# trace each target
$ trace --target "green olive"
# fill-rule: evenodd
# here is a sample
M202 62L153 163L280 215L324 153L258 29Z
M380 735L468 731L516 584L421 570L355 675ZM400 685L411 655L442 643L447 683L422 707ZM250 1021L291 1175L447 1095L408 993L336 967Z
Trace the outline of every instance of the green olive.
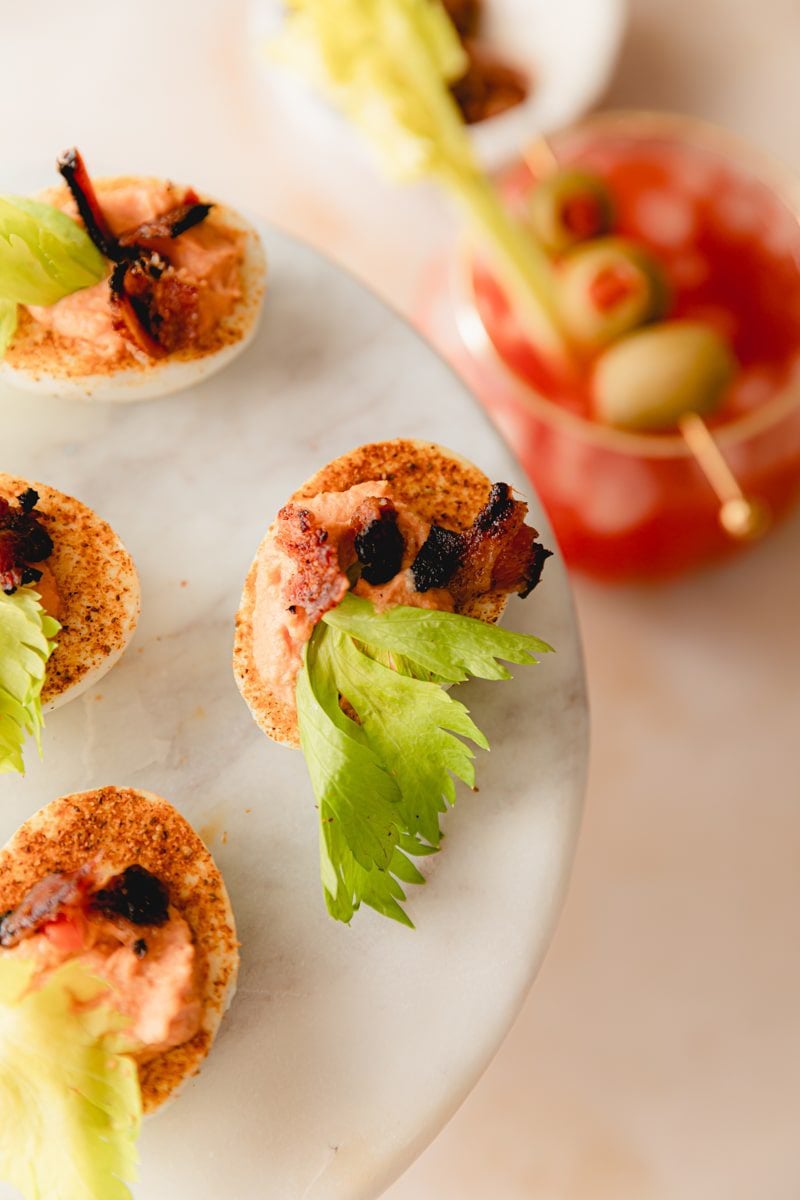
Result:
M598 349L643 324L664 315L668 302L668 287L661 265L643 246L622 238L602 238L575 248L562 261L558 279L560 311L567 333L576 344L591 349Z
M593 378L595 415L602 422L625 429L658 432L674 427L681 417L689 413L707 415L716 408L736 369L736 364L728 344L713 328L699 321L675 320L633 333L606 350L597 360Z
M594 174L576 169L564 169L544 178L528 195L526 219L531 231L543 247L551 253L560 254L579 242L606 234L612 227L614 215L613 201L608 188L602 179Z

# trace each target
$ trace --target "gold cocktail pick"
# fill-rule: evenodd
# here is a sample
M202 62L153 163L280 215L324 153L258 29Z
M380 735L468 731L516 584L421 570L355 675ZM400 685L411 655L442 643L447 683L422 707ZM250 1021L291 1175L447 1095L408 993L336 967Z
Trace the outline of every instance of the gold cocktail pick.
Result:
M698 414L690 411L679 418L679 428L686 444L705 477L720 501L719 520L726 533L736 540L753 540L761 536L769 526L770 518L769 510L764 502L756 498L746 496L708 426Z

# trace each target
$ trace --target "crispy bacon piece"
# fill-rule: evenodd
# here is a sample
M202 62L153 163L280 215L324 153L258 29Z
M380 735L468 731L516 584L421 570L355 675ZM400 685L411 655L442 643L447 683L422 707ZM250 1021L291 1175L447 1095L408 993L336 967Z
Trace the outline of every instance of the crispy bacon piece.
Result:
M13 507L8 501L0 496L0 590L10 595L20 586L38 581L43 573L29 564L43 561L52 553L53 543L47 531L40 522L36 507L39 497L35 489L29 488L18 497L17 505Z
M162 925L168 920L169 894L164 883L139 864L134 864L106 881L102 888L96 888L98 859L71 872L53 873L34 884L17 907L0 917L0 948L10 948L48 926L70 919L80 925L81 919L91 912L98 912L108 917L123 919L135 925Z
M192 188L186 191L183 203L159 217L117 237L111 231L81 155L73 148L59 156L57 165L73 196L90 237L99 250L116 265L110 280L112 299L118 327L134 344L151 357L157 358L197 340L199 321L198 293L196 285L173 269L164 251L164 242L175 238L206 219L213 205L201 202Z
M380 585L390 581L400 570L406 545L397 524L397 513L393 503L388 497L378 498L370 497L363 501L353 514L354 547L357 558L361 566L361 576L370 585Z
M154 239L173 239L205 220L213 205L201 202L193 189L186 189L183 203L156 218L116 237L109 226L80 152L74 147L60 154L56 165L68 185L90 237L99 250L108 258L117 263L138 257L139 249Z
M9 948L70 912L83 912L86 906L86 899L92 883L93 864L86 864L77 870L69 873L55 873L46 876L31 888L17 907L4 915L0 921L0 947Z
M419 551L411 567L412 574L417 592L425 592L435 588L443 588L447 586L460 565L464 551L464 535L435 524L430 529L427 539Z
M524 599L539 581L544 563L551 553L536 541L537 531L524 524L528 505L514 499L510 487L502 482L492 486L488 502L468 530L461 534L433 525L411 568L417 591L427 591L434 587L448 587L458 608L469 600L492 591L519 594Z
M73 147L63 152L57 160L57 169L63 177L73 197L90 238L103 255L115 262L132 255L129 251L123 251L118 240L112 232L106 220L83 159L79 151Z
M176 207L156 218L120 235L119 244L123 247L140 247L157 240L173 239L205 220L213 206L208 203L186 202Z
M138 294L146 302L151 329L160 345L170 352L197 342L200 326L199 291L196 283L169 265L148 287L147 274L135 265L127 272L126 289L131 298L137 295L137 289L142 285L142 290Z
M103 888L93 893L90 898L90 908L107 916L120 917L136 925L162 925L167 921L169 914L169 893L163 882L139 864L134 864L107 882Z
M199 323L198 287L167 263L162 256L154 253L139 258L131 264L120 263L112 274L111 283L112 302L121 326L142 349L153 357L158 357L184 346L193 344L198 339Z
M112 306L114 310L115 319L114 323L115 327L128 336L132 343L145 353L154 358L165 357L166 351L151 335L145 327L132 299L125 291L121 289L120 293L112 293Z
M278 512L275 542L294 562L295 570L284 595L290 608L301 607L312 622L317 623L324 614L341 601L349 588L347 577L340 567L337 549L329 543L327 531L321 527L312 512L290 502Z
M499 483L493 485L488 502L465 535L461 562L449 585L457 605L467 599L497 589L510 593L517 592L527 594L530 589L528 582L530 552L536 535L535 531L523 525L528 508L524 502L515 501L508 485Z

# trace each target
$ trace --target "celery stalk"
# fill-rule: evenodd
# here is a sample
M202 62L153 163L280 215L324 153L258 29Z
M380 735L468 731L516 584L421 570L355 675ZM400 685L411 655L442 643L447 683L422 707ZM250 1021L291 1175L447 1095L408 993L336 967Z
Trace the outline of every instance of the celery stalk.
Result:
M520 322L543 353L556 360L568 358L566 346L559 327L552 264L530 235L519 226L502 203L490 181L480 172L470 178L462 174L452 188L453 196L464 212L475 238L491 259L494 268L514 304Z
M365 132L390 175L405 180L428 178L438 182L456 201L516 305L521 319L541 349L555 358L567 358L567 350L557 314L553 268L544 251L508 213L490 180L480 171L458 108L446 85L464 70L464 52L439 0L288 0L285 28L275 47L278 56L327 90L347 116Z

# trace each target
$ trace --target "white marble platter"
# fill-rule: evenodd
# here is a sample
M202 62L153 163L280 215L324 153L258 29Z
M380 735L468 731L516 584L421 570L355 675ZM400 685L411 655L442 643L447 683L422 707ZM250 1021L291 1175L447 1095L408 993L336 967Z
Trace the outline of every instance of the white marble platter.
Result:
M348 929L327 917L319 884L316 815L302 757L262 736L240 698L230 668L233 619L246 569L265 528L286 496L322 463L359 443L394 436L414 436L443 442L529 495L535 525L550 534L520 470L463 387L412 332L359 285L310 251L269 233L270 289L260 333L250 350L222 374L177 397L122 408L0 392L0 468L79 496L113 524L135 557L143 584L143 615L128 654L96 690L47 717L44 763L31 756L26 778L0 778L0 839L56 795L110 783L149 788L173 801L205 836L225 876L238 920L243 955L239 991L206 1067L172 1106L144 1125L137 1197L257 1200L366 1200L378 1196L439 1130L483 1071L515 1016L544 954L563 893L578 824L585 776L587 713L578 635L563 566L552 559L531 599L509 605L507 623L548 639L559 651L505 684L465 684L462 693L494 747L479 762L479 793L462 790L441 854L425 862L429 882L409 898L412 932L362 909Z

